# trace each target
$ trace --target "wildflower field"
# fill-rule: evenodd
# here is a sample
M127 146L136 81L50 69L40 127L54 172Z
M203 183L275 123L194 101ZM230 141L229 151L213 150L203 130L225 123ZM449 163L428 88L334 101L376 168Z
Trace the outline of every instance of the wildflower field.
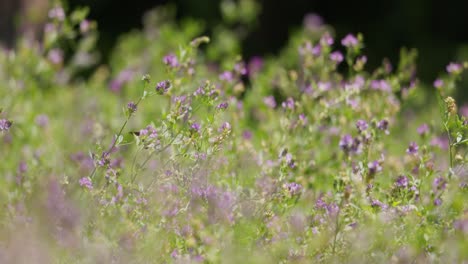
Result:
M120 39L107 64L100 63L95 45L98 38L98 24L87 19L88 8L70 10L57 6L49 11L49 20L40 39L20 38L14 49L0 49L0 204L0 263L468 263L468 155L468 107L454 100L454 93L468 68L468 63L451 61L430 86L417 80L415 63L417 51L403 48L397 66L385 60L379 68L367 68L363 36L356 31L337 39L332 28L310 14L303 27L292 34L287 44L278 54L265 57L242 58L240 43L253 22L259 8L252 0L221 5L225 22L206 36L203 23L192 19L176 22L171 7L151 11L144 18L144 29L126 34Z

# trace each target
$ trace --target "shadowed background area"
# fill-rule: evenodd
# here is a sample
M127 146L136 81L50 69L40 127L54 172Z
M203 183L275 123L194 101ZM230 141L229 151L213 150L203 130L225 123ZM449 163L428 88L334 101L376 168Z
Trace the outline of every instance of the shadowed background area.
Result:
M468 20L464 19L468 5L468 1L460 0L435 1L421 0L408 1L404 0L384 1L365 0L349 1L313 1L300 0L276 1L260 0L262 8L254 29L241 44L244 57L277 53L286 42L292 30L301 26L305 15L309 13L321 15L325 22L335 28L337 37L340 38L349 32L355 33L360 32L364 34L366 46L365 52L369 59L368 66L373 67L379 65L384 57L388 57L393 64L397 63L400 47L416 48L419 52L418 67L418 76L427 83L432 83L436 75L441 72L450 61L468 59ZM221 19L220 0L204 0L200 1L184 0L142 0L138 1L88 0L72 0L68 2L70 7L89 6L91 11L90 18L98 22L100 37L98 45L102 56L101 62L105 63L113 46L120 35L134 29L142 28L142 15L148 10L161 5L170 4L176 7L178 19L193 18L205 21L208 30L218 24ZM48 8L45 0L0 0L0 39L9 46L13 46L15 35L24 34L24 30L42 19ZM467 93L463 92L460 97L467 98ZM29 20L25 20L22 14L26 13Z

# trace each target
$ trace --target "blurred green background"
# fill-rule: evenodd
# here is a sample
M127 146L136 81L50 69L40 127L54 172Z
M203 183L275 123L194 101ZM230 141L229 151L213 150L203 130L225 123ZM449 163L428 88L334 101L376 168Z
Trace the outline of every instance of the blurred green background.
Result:
M261 10L252 30L242 43L243 56L247 58L258 55L274 54L282 48L292 31L302 26L305 15L311 13L319 14L325 22L335 28L338 39L350 32L355 33L360 32L364 34L366 46L365 51L369 58L368 67L372 68L379 66L384 58L389 58L393 65L397 65L400 47L416 48L419 52L418 65L418 77L429 85L450 61L468 60L468 21L465 14L468 9L468 1L464 0L431 1L425 0L403 0L383 1L367 0L345 1L294 0L284 1L259 0ZM98 46L101 54L101 62L106 63L111 50L121 34L142 27L142 18L145 12L157 6L170 4L175 7L177 19L181 21L188 18L194 18L204 21L208 32L221 22L220 0L174 0L170 1L150 0L128 1L102 0L68 0L69 7L90 6L90 18L97 21L100 33ZM0 40L7 46L12 47L17 36L37 26L47 13L48 0L0 0ZM465 102L468 98L467 89L459 89L458 97Z

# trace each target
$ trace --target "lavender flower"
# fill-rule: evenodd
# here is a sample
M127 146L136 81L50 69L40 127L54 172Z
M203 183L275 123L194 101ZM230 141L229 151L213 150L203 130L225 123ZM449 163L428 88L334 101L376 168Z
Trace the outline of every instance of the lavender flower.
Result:
M54 19L58 19L56 20L63 21L65 18L65 13L62 7L55 7L50 10L49 10L48 14L49 18Z
M342 39L341 44L346 47L350 48L351 47L355 47L357 46L359 42L357 38L352 34L348 34Z
M324 46L329 46L333 45L334 41L335 40L331 37L330 33L326 32L322 35L322 36L320 40L321 45Z
M289 109L293 110L295 107L295 103L293 98L289 97L286 101L282 103L282 107L285 109Z
M344 58L341 52L337 51L330 53L330 59L335 62L337 63L341 63L342 62Z
M447 183L447 181L442 177L437 177L433 180L433 184L432 185L434 190L436 191L440 191L445 190Z
M255 56L251 58L248 64L248 74L251 76L257 73L262 69L263 65L263 60L261 57Z
M224 122L218 130L220 132L226 132L231 130L231 124L228 122Z
M10 128L12 124L12 122L6 119L0 119L0 131L8 131Z
M219 104L216 106L216 109L221 110L225 110L227 108L229 104L227 102L223 102Z
M49 61L53 64L57 65L62 64L63 60L63 54L62 50L58 49L53 49L49 51L48 56Z
M191 130L192 129L197 132L199 132L201 128L201 125L200 124L195 122L195 124L194 122L191 126Z
M350 152L348 151L352 148L354 141L351 135L347 134L348 135L345 135L340 139L339 146L342 149L346 152Z
M127 104L127 108L130 114L131 114L137 111L137 106L134 102L130 102Z
M231 82L233 81L234 77L232 73L233 72L227 71L224 72L219 76L220 80L224 81Z
M276 103L274 96L268 96L263 99L264 104L270 108L275 108L277 104Z
M403 175L400 176L396 179L395 184L396 186L402 188L406 188L408 186L409 182L407 177Z
M362 120L359 120L356 122L356 126L360 133L361 132L362 132L368 128L368 125L366 121L361 119Z
M288 183L284 185L284 187L288 192L291 196L293 196L297 195L301 192L302 188L303 187L299 184L294 182L290 183Z
M83 35L84 34L88 33L91 27L91 22L88 20L86 19L80 22L80 31Z
M429 131L429 126L427 124L423 124L417 128L417 133L422 136L426 135Z
M155 89L157 93L163 95L161 94L166 94L171 87L171 82L167 80L163 81L162 81L157 84Z
M455 74L460 73L462 69L462 65L458 63L450 63L448 66L447 64L446 71L451 74Z
M411 155L415 155L417 154L419 149L418 145L414 142L411 142L408 147L406 151L406 153L410 154Z
M378 172L382 171L382 168L379 162L380 161L374 160L376 161L369 162L368 165L368 171L370 175L373 175Z
M90 190L94 189L93 188L93 186L91 181L88 177L84 177L79 180L79 184L80 186L88 188Z
M389 134L388 127L389 123L388 120L384 119L380 121L377 123L377 127L380 131L381 130L385 132L385 134Z
M247 73L247 69L244 62L239 62L234 65L234 70L237 74L242 75L246 75Z
M370 85L372 89L377 90L388 92L392 92L390 91L392 90L390 85L387 81L383 80L372 80Z
M165 64L170 67L173 68L177 67L179 64L177 57L173 54L171 53L167 55L163 58L164 65Z
M441 88L444 84L443 80L439 79L436 79L433 84L434 87L437 88Z

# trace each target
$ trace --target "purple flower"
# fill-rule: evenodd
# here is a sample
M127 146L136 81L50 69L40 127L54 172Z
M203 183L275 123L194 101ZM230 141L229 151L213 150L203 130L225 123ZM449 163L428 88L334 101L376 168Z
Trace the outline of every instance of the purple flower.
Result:
M376 173L381 171L382 169L381 165L380 165L379 161L375 160L376 161L369 162L368 165L368 171L370 175L374 175Z
M239 62L234 65L234 70L237 74L241 75L245 75L247 74L247 70L244 62Z
M220 80L226 81L229 82L233 81L233 76L232 72L228 71L226 71L219 75Z
M289 109L293 110L295 106L295 103L293 98L289 97L286 101L282 103L282 107L285 109Z
M334 40L328 32L325 32L322 36L320 40L321 45L324 46L329 46L333 45L334 41Z
M227 108L229 104L227 102L223 102L219 104L216 106L216 109L221 110L223 110Z
M433 204L436 206L440 206L442 204L442 200L440 198L436 198L436 200L435 198Z
M446 188L447 182L443 177L437 177L433 180L433 184L432 185L434 190L444 190Z
M220 132L229 131L231 130L231 126L229 122L224 122L218 130Z
M457 74L455 73L460 73L462 69L462 65L458 63L449 63L451 64L447 65L446 69L448 73L452 73Z
M436 79L433 84L434 87L437 88L441 88L444 84L443 80L439 79Z
M79 182L80 186L88 188L90 190L94 189L93 188L93 186L91 181L88 177L84 177L79 180Z
M334 61L338 63L341 63L342 62L344 58L341 52L337 51L330 53L330 58L333 62Z
M340 139L339 146L342 149L346 152L348 152L351 148L353 145L354 141L351 135L347 134L348 135L345 135Z
M90 30L91 26L91 22L89 20L85 19L86 20L81 21L80 26L80 32L83 34L87 33Z
M137 106L134 102L130 102L127 104L127 108L129 112L129 113L133 113L137 111Z
M53 49L49 51L48 56L49 61L53 64L57 65L62 64L63 60L63 54L62 50L58 49Z
M163 58L164 65L165 64L170 67L173 68L177 67L179 64L177 57L173 54L171 53L167 55Z
M389 83L387 81L383 80L372 80L370 86L371 88L375 90L379 90L389 92L391 91L391 87Z
M322 91L326 91L330 90L332 85L331 84L330 82L321 82L321 81L317 83L317 86L318 90Z
M10 128L12 124L12 122L6 119L0 119L0 131L8 131Z
M407 187L409 182L407 177L403 175L402 175L397 178L395 183L397 187L405 188Z
M163 81L162 81L157 84L155 89L157 93L162 95L163 94L167 93L168 91L171 87L171 82L167 80Z
M276 103L274 96L268 96L263 99L264 104L270 108L275 108L277 104Z
M65 13L62 7L55 7L50 10L49 10L48 14L49 18L54 19L58 19L56 20L63 21L65 18Z
M299 116L299 120L300 122L303 126L307 125L308 121L307 116L306 118L305 114L301 113Z
M384 119L380 121L377 124L377 128L383 131L385 131L385 134L389 134L388 127L389 123L388 120Z
M418 152L419 147L418 146L415 142L411 142L408 147L406 151L406 153L407 153L411 155L416 155Z
M385 204L376 199L374 199L373 201L372 199L371 206L374 207L379 207L384 210L388 208L388 205Z
M359 131L360 132L361 132L367 129L368 127L368 125L366 121L364 120L359 120L356 122L356 126Z
M288 183L284 185L285 188L289 193L292 196L298 195L301 191L302 190L302 186L300 184L293 182L292 183Z
M246 130L242 133L242 137L246 140L248 140L252 139L252 132L248 130Z
M195 122L195 124L194 122L191 126L191 130L192 129L197 132L199 132L201 128L201 125L200 124Z
M425 135L429 132L429 126L427 124L423 124L417 128L417 133L422 136Z
M359 42L357 38L352 34L348 34L342 39L341 44L346 47L353 47L357 46Z
M258 56L255 56L251 58L248 64L248 73L249 75L253 75L257 73L262 69L263 65L263 60L262 58Z

